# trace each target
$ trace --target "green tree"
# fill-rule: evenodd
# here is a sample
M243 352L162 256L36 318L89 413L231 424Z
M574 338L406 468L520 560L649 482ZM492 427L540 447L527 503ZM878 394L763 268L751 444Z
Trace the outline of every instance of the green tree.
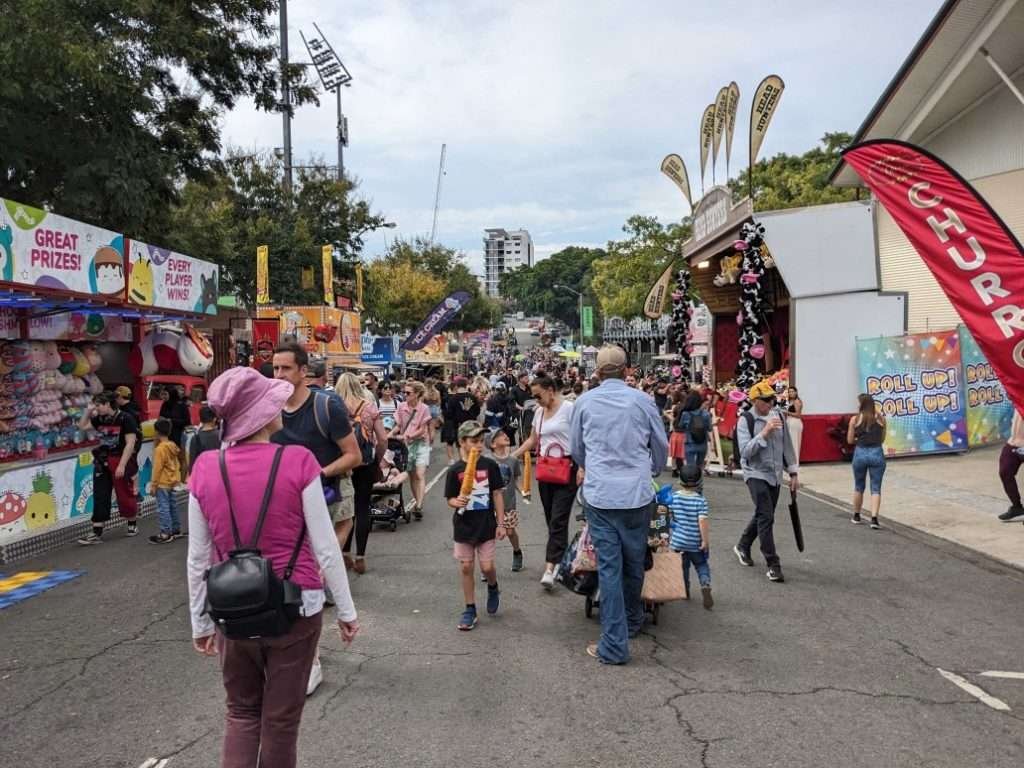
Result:
M323 297L321 249L325 244L335 247L335 276L344 279L353 277L353 261L362 251L364 234L385 224L383 216L372 213L369 204L353 195L353 181L338 181L321 161L299 171L290 198L282 186L282 167L271 155L253 157L231 157L225 164L225 170L208 181L188 182L180 194L180 203L171 209L171 230L165 242L169 247L218 263L222 268L222 293L234 293L248 306L255 302L255 256L258 245L269 246L269 278L271 299L278 304L322 304ZM313 289L304 289L299 278L303 268L312 268L317 276Z
M647 293L670 259L680 260L682 243L690 236L690 221L663 225L654 217L635 215L628 219L623 228L628 237L620 241L609 241L607 249L607 257L594 262L591 286L603 316L633 317L641 314Z
M277 110L280 81L275 33L268 21L277 10L278 0L21 0L1 3L0 26L0 195L57 211L156 243L166 242L171 226L170 208L185 180L207 180L219 166L221 113L234 107L242 97L253 97L258 109ZM316 98L297 65L287 72L295 106Z
M591 269L593 264L607 255L603 249L570 246L529 267L524 266L503 274L499 286L500 294L512 304L515 309L534 314L544 314L562 321L571 329L579 326L578 298L568 291L556 289L554 285L565 285L584 294L584 303L593 304L590 282L592 275Z
M408 260L382 260L373 261L369 266L366 275L365 303L367 316L379 330L390 333L410 330L419 324L446 293L446 286L441 279L418 267Z
M753 198L755 211L776 210L846 201L856 199L857 192L833 186L828 183L829 174L839 160L841 151L852 142L852 135L843 132L825 133L821 141L822 146L814 148L800 156L781 153L771 158L758 161L753 170ZM748 195L748 168L728 183L734 199L738 200Z

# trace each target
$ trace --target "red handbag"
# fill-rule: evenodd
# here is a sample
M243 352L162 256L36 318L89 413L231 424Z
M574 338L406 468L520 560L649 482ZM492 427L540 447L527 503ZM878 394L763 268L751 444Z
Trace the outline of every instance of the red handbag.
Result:
M557 444L550 447L547 454L538 456L535 471L536 481L560 485L567 485L571 481L572 461L565 455L563 447ZM541 427L543 422L543 409L537 430L539 449ZM560 453L556 456L551 453L556 449Z

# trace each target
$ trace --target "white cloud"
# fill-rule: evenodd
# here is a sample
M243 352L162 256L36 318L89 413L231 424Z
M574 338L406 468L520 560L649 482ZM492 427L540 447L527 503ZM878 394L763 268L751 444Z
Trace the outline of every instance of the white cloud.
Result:
M361 190L399 227L395 234L408 236L430 232L440 144L449 144L438 230L441 241L469 252L478 251L485 226L527 227L538 243L603 242L618 235L625 218L634 213L656 215L663 221L681 218L687 209L677 189L657 171L661 157L678 151L687 162L695 195L699 195L698 123L701 112L720 86L735 78L742 91L731 165L734 175L746 164L747 119L752 91L763 76L776 71L788 84L762 154L806 151L827 131L855 129L937 9L942 0L864 0L856 5L799 0L758 4L735 0L704 4L662 0L520 0L514 3L488 2L357 0L340 5L292 1L290 6L292 59L307 60L299 34L317 21L354 76L353 87L342 93L353 145L346 151L346 168L361 178ZM322 108L302 107L293 124L296 158L335 155L334 97L326 96ZM256 113L249 103L224 118L227 140L247 148L280 146L281 118Z

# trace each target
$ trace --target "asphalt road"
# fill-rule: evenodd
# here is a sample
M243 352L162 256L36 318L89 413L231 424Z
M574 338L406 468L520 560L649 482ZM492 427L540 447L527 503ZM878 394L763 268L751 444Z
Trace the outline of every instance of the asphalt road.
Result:
M563 590L546 595L537 583L545 539L542 513L537 502L523 509L527 571L511 575L509 545L499 546L502 611L469 634L455 630L462 603L450 547L450 519L440 500L441 482L431 492L425 521L371 536L367 574L352 581L364 631L347 651L333 632L322 639L326 682L306 706L300 745L301 766L710 766L1021 766L1024 762L1024 679L982 677L982 671L1024 672L1022 575L929 540L850 525L841 511L808 498L802 500L807 552L796 553L787 519L776 525L787 584L767 583L763 566L742 568L729 551L749 513L745 488L736 480L709 480L715 609L706 613L697 602L668 604L633 646L634 662L623 668L604 667L585 655L584 647L597 636L597 624L583 616L583 599ZM0 741L3 766L136 768L152 757L167 758L166 768L218 765L224 698L216 664L191 652L184 581L185 544L155 548L146 542L152 520L136 540L113 538L98 548L69 548L5 570L83 569L85 576L0 612ZM939 674L939 667L974 684L1010 710L995 709Z

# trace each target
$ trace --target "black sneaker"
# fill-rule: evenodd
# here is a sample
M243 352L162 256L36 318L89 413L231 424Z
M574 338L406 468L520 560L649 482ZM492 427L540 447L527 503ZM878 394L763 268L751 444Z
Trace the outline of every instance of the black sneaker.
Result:
M418 507L413 507L412 514L414 520L419 521L423 520L423 514L420 508Z
M520 552L513 552L513 557L511 569L512 572L518 572L522 570L524 562L523 554L520 550Z
M775 566L770 566L766 574L768 579L773 582L784 582L785 580L781 567L777 565Z
M1017 505L1013 505L1007 509L1007 511L998 515L998 519L1005 522L1011 521L1015 518L1024 515L1024 507Z
M175 539L182 538L187 538L189 533L179 530L175 530L177 531L172 531L172 535Z
M749 551L742 550L738 545L733 546L733 552L737 557L741 565L752 567L754 563L750 555Z
M701 586L703 607L707 610L711 610L714 604L714 601L712 595L712 589L710 585Z
M138 535L138 530L137 523L133 522L129 522L127 525L126 536L133 537Z
M162 532L155 535L151 535L148 539L149 543L154 544L165 544L173 542L176 538L171 534Z
M497 613L499 606L499 599L500 591L497 584L493 586L488 585L488 594L486 608L488 614L493 615Z
M853 513L850 521L852 524L859 525L862 523L862 519L860 513Z
M77 541L78 544L84 546L88 546L102 543L102 537L93 532L89 532L89 533L81 537Z
M879 521L877 517L872 517L870 523L870 528L874 530L880 530L881 528Z

